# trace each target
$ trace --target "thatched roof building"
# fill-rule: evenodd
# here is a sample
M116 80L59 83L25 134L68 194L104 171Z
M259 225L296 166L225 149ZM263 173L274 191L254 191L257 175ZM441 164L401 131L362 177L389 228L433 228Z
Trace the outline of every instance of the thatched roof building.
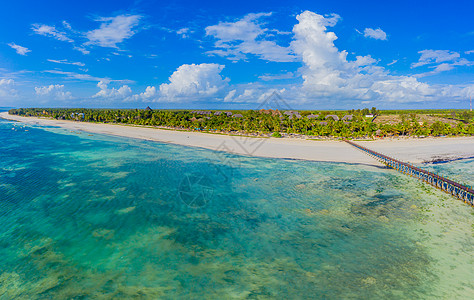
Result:
M331 118L335 121L339 121L339 117L336 115L328 115L324 118L327 119Z
M306 117L309 119L316 119L320 116L318 115L311 114Z
M193 111L190 113L193 113L201 115L211 115L211 111Z
M288 116L290 120L291 119L294 117L299 118L301 118L301 116L299 112L297 111L285 111L283 114Z
M353 116L351 113L350 115L346 115L341 119L344 121L351 121L353 120Z

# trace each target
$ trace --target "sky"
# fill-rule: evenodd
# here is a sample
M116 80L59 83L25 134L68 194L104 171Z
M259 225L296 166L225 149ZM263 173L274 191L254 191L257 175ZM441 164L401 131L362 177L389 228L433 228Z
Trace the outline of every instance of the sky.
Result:
M278 95L290 107L296 109L354 109L374 106L381 109L469 108L469 98L474 95L474 1L291 1L157 1L147 0L125 1L31 1L3 1L0 13L0 107L49 107L152 108L254 109Z

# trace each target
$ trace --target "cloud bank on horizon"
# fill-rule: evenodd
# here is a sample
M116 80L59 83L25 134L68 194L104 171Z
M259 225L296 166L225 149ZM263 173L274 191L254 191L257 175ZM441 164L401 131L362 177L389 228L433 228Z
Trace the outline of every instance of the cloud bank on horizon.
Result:
M195 24L175 29L154 24L149 15L128 13L105 17L91 17L94 28L82 31L77 29L68 21L55 20L50 23L32 22L28 26L30 35L34 37L35 43L20 39L3 41L7 47L1 48L18 64L0 65L0 106L44 106L139 107L147 105L177 107L231 107L253 108L276 90L294 108L351 108L371 105L383 108L459 106L474 93L473 75L464 80L455 77L459 71L472 75L474 63L473 50L418 49L415 60L410 61L402 55L382 58L363 49L351 49L350 46L366 43L390 43L397 36L393 33L386 33L377 23L355 33L342 47L338 42L337 28L343 21L344 16L335 13L321 14L307 10L290 17L286 28L274 26L280 13L270 12L248 13L236 18L229 18L206 24L200 28ZM179 52L183 46L193 50L184 57L171 52ZM160 48L154 51L152 38L146 39L151 34ZM405 69L396 67L402 62L409 67ZM161 34L165 37L157 41L156 36Z

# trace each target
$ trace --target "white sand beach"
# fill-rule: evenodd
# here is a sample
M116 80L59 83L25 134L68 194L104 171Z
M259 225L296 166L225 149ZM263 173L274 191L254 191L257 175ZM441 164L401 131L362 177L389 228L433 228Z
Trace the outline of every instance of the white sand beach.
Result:
M416 138L382 139L371 141L360 141L356 143L394 158L411 163L422 163L436 161L446 161L474 157L474 137L429 137L420 139Z
M153 128L135 126L66 121L10 115L6 112L2 112L0 117L6 119L32 124L62 127L70 130L127 137L182 145L229 152L242 155L261 157L296 159L316 161L352 163L381 166L377 161L346 143L341 141L321 140L309 140L293 138L258 138L194 132L165 130ZM453 138L396 139L387 139L372 141L360 141L356 143L387 155L411 163L420 163L440 159L450 159L474 157L474 137L457 137Z

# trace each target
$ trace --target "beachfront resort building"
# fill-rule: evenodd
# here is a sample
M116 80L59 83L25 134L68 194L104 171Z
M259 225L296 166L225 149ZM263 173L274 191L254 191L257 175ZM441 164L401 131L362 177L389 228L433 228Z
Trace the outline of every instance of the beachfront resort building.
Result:
M351 113L350 115L346 115L341 119L344 121L351 121L353 120L353 116Z
M300 117L301 119L301 116L299 112L295 111L285 111L283 114L288 116L290 120L291 118L292 120L293 116L299 119Z
M336 115L327 115L325 118L326 120L331 118L335 121L339 121L339 117Z

